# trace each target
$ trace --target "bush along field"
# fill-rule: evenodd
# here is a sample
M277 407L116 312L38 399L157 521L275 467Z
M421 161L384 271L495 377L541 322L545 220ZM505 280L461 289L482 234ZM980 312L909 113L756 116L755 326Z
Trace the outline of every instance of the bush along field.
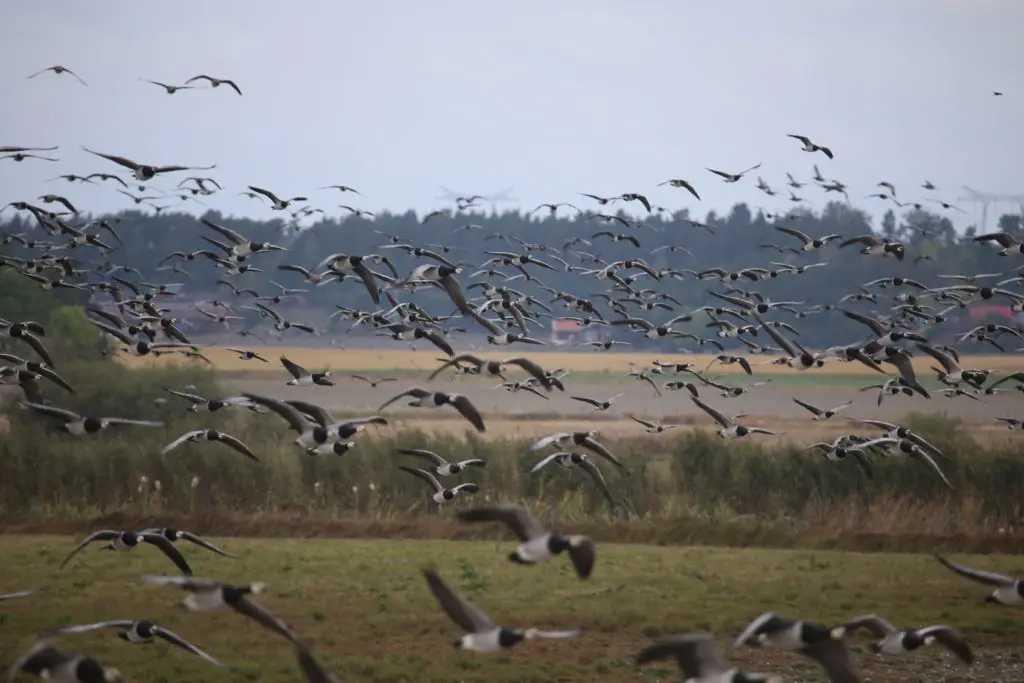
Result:
M163 390L193 385L201 396L221 396L213 374L200 368L174 367L129 369L114 362L61 365L61 372L78 393L59 395L59 406L91 415L165 421L162 427L112 427L96 437L62 434L57 421L17 408L18 396L7 402L10 432L0 443L0 522L9 530L77 530L112 514L126 526L134 520L188 520L189 528L244 535L287 534L300 524L304 535L437 536L471 532L450 521L452 507L505 500L527 502L541 518L602 533L602 539L667 543L763 544L878 549L930 549L943 539L965 548L1012 549L1024 505L1024 460L1014 444L983 448L953 421L910 415L905 422L950 456L939 462L955 489L950 492L930 470L908 457L876 458L870 480L851 458L833 463L814 451L772 439L727 443L709 431L683 429L606 441L624 467L596 458L608 486L607 498L581 468L566 469L554 464L533 475L529 470L550 451L529 451L530 441L467 434L442 436L404 427L399 417L386 426L369 426L353 438L357 445L343 455L306 455L283 419L232 406L213 413L190 413L187 403ZM426 483L398 469L399 464L423 466L423 461L396 452L401 448L426 448L454 461L481 457L487 464L458 475L481 486L479 492L436 510ZM186 431L211 427L238 437L256 453L258 463L221 443L187 443L166 454L159 452Z

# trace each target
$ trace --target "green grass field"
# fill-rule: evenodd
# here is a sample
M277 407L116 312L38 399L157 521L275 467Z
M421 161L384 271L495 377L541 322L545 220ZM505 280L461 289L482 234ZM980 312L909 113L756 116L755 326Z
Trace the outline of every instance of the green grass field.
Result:
M416 682L678 681L678 672L666 665L634 670L632 653L658 636L692 628L712 629L724 646L754 616L769 609L830 624L866 612L876 612L905 627L944 622L962 629L976 648L979 662L968 671L938 647L900 659L883 660L866 653L866 638L855 642L866 681L979 681L1007 683L1024 680L1024 614L982 602L986 588L952 575L927 555L601 545L593 577L585 582L574 577L566 557L539 567L518 567L505 560L513 542L388 541L223 539L222 546L240 557L232 561L195 548L183 549L198 575L238 584L265 580L268 592L257 599L284 619L313 646L321 662L346 681ZM301 680L288 642L234 612L190 613L179 606L183 591L141 583L139 575L173 570L156 548L144 547L124 555L86 548L62 570L56 569L78 538L3 536L0 593L47 585L47 592L0 604L0 664L9 661L49 629L112 618L153 619L241 670L235 677L167 644L135 645L119 640L113 630L58 637L62 645L89 653L120 670L132 681L199 683L245 679L272 683ZM579 641L528 642L500 656L459 652L451 646L461 633L437 608L418 570L431 562L448 581L500 621L511 626L586 629ZM790 681L822 681L822 673L794 654L745 650L734 659L749 670L774 670ZM1009 556L957 556L957 560L979 567L1020 574L1022 562Z

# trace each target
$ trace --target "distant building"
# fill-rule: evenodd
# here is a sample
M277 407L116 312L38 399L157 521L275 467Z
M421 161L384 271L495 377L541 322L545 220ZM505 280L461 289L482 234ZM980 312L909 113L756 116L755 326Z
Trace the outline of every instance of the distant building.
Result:
M967 317L973 326L989 319L1001 319L1006 322L1014 322L1018 317L1009 306L973 306L967 309Z
M577 320L552 319L550 342L555 345L565 345L580 344L597 341L605 341L608 336L607 326L593 325L582 326Z

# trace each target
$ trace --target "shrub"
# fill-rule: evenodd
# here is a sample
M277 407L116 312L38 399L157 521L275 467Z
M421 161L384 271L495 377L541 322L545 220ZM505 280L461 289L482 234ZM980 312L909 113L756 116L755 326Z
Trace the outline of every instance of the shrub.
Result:
M488 465L459 478L480 483L481 493L466 498L469 504L500 500L525 501L545 515L566 520L727 521L745 518L788 527L915 533L988 532L1018 523L1024 498L1024 460L1014 445L985 450L953 423L911 419L913 425L951 456L940 464L957 488L950 493L923 465L903 457L876 459L874 480L868 480L853 462L830 462L813 452L771 441L726 442L700 430L607 442L626 465L624 472L598 459L617 504L612 509L582 470L551 466L533 476L528 471L544 455L527 451L529 443L518 439L436 436L417 429L371 428L356 437L358 446L343 456L308 456L291 443L295 436L277 416L257 417L242 407L201 414L188 413L186 403L162 390L196 383L200 395L219 395L213 375L202 368L176 367L130 369L111 363L83 363L61 369L79 393L50 395L57 405L94 415L166 420L161 428L124 427L81 439L53 432L53 420L12 410L10 433L0 446L0 521L15 522L39 518L124 512L176 514L229 511L247 514L295 513L383 519L430 514L429 491L421 481L397 469L398 464L423 465L415 459L395 453L399 447L428 448L452 460L482 457ZM187 444L164 456L158 454L162 447L190 429L215 427L243 439L261 458L257 464L221 444Z

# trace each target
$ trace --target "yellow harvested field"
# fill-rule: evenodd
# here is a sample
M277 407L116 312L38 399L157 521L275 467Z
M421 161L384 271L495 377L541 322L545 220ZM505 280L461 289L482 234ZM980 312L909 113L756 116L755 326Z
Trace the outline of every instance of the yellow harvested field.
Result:
M350 349L287 347L259 347L253 349L272 362L266 364L256 360L243 360L222 346L202 347L203 354L210 360L217 371L232 372L258 372L264 370L281 371L277 359L281 354L311 370L388 372L406 370L425 370L437 366L440 352L432 350L415 351L402 349ZM609 352L574 352L540 351L520 348L495 352L480 352L475 354L488 359L499 359L520 354L527 354L548 369L563 368L577 373L624 374L636 367L649 366L655 360L693 363L699 368L705 368L715 357L709 354L636 354ZM998 373L1014 372L1023 368L1016 354L963 356L961 366L988 369ZM860 363L845 363L830 359L822 370L803 373L809 375L815 372L833 375L878 375ZM124 363L134 366L151 364L195 362L180 354L169 354L159 358L119 356ZM937 365L936 361L919 352L914 359L915 370L927 378L934 375L928 368ZM766 364L757 367L757 374L792 375L801 373L784 366ZM742 371L738 365L725 366L716 365L715 374L727 374ZM749 356L752 364L770 360L768 356L762 361L756 356Z

